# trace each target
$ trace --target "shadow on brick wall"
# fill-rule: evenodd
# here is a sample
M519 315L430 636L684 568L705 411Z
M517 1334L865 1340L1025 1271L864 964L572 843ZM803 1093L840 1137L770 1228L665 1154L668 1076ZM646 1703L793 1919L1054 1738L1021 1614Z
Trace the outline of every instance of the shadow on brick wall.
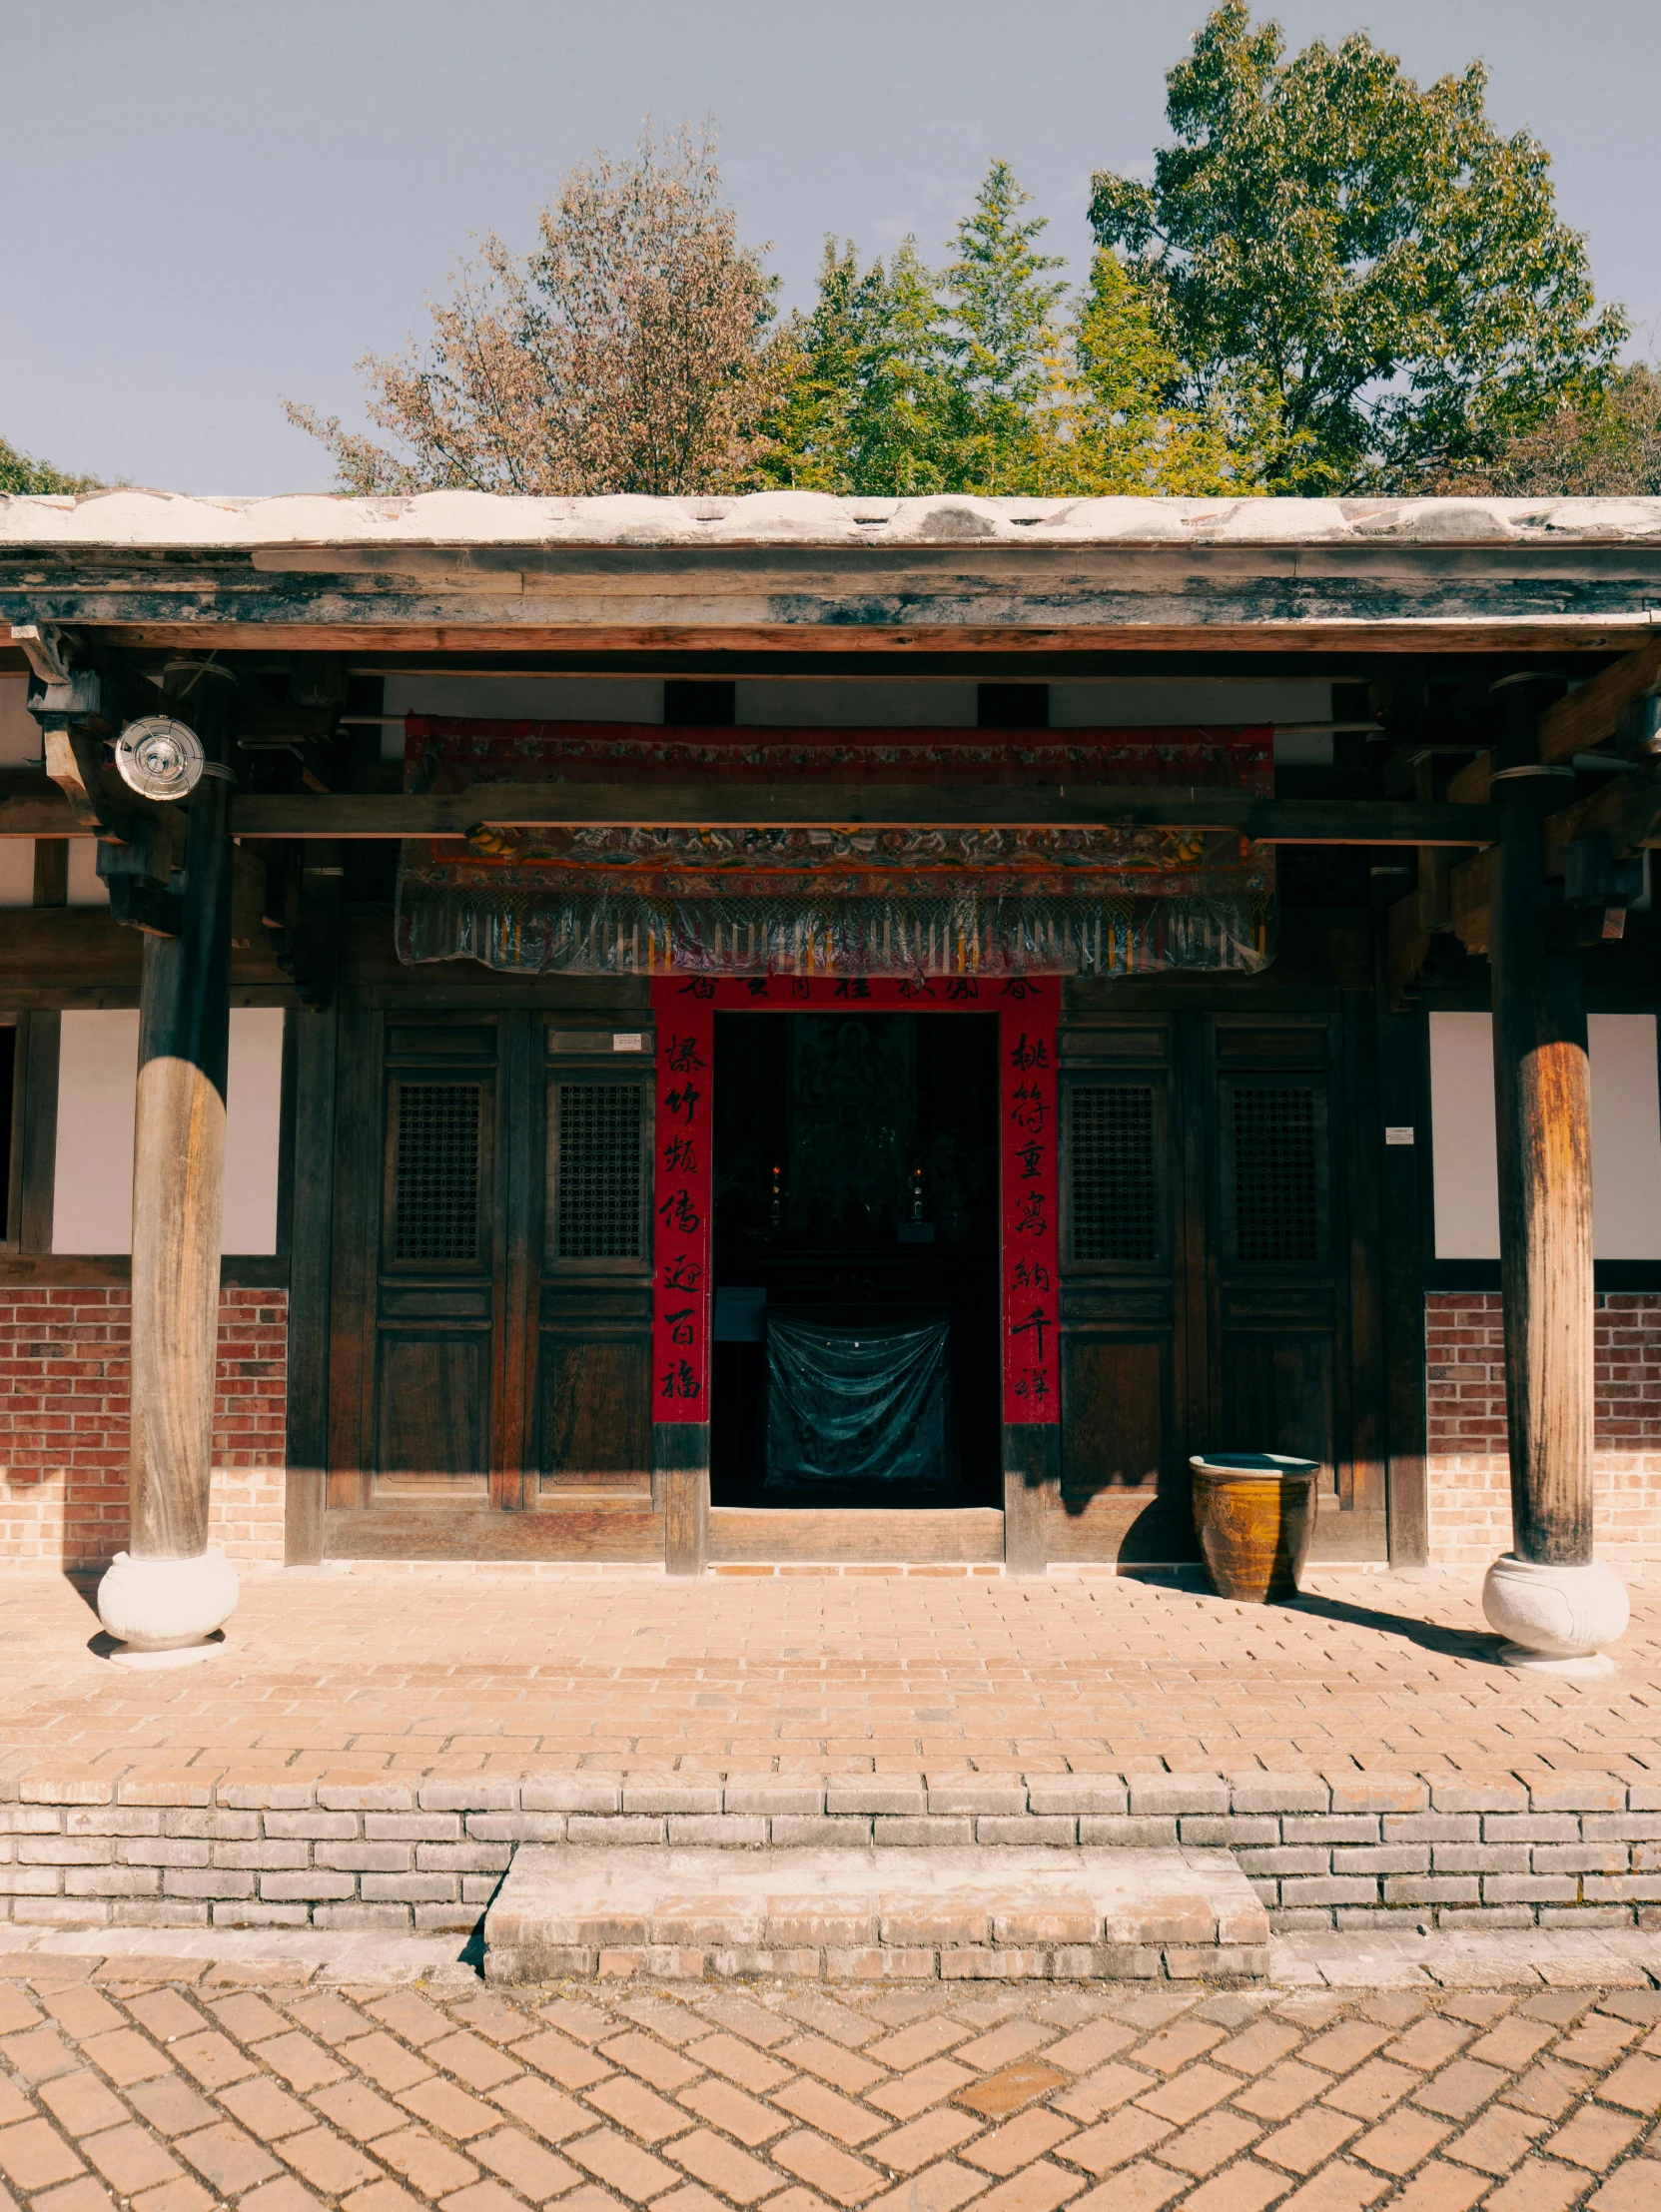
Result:
M1428 1491L1432 1558L1446 1565L1481 1566L1511 1546L1511 1523L1505 1404L1502 1301L1496 1292L1437 1292L1425 1298ZM1597 1296L1594 1339L1595 1441L1594 1475L1597 1548L1617 1563L1661 1560L1661 1295L1610 1291Z
M130 1302L126 1287L10 1287L0 1290L0 1562L66 1569L77 1577L98 1574L127 1542ZM221 1298L214 1433L215 1464L210 1539L238 1564L282 1560L286 1366L286 1295L282 1290L226 1287Z

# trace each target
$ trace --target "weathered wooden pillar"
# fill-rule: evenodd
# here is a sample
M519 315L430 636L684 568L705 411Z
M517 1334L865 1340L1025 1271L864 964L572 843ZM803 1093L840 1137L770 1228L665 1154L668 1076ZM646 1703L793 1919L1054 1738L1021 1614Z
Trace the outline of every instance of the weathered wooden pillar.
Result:
M129 1552L119 1555L99 1590L99 1612L128 1664L166 1667L213 1655L214 1635L234 1608L238 1592L234 1569L207 1545L219 1305L229 1028L230 944L234 849L227 829L230 783L223 772L235 685L229 671L213 665L171 671L176 712L201 738L209 766L189 799L183 888L176 917L178 936L146 934L143 953L132 1210L132 1353Z
M1544 819L1572 797L1572 773L1540 763L1535 737L1540 685L1515 679L1501 690L1502 729L1491 786L1502 829L1493 865L1490 915L1496 1135L1513 1548L1489 1569L1483 1600L1489 1622L1511 1640L1505 1655L1514 1664L1606 1671L1613 1663L1590 1656L1625 1630L1627 1600L1618 1579L1593 1560L1593 1278L1588 1031L1574 956L1554 935L1545 872Z

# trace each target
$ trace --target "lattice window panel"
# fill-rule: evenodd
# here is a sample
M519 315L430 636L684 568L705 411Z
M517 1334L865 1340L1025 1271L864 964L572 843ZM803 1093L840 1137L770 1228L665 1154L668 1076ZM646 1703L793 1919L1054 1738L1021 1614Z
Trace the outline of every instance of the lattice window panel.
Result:
M1312 1089L1240 1087L1233 1092L1235 1257L1245 1264L1315 1263L1320 1257L1317 1095Z
M395 1193L395 1252L397 1260L418 1262L476 1262L479 1233L480 1085L467 1083L407 1083L400 1085Z
M639 1084L563 1084L556 1087L557 1141L553 1245L557 1258L626 1260L644 1258L642 1116L646 1094Z
M1153 1262L1158 1256L1158 1185L1156 1151L1155 1093L1151 1086L1116 1085L1075 1089L1070 1096L1070 1175L1071 1257L1077 1261Z

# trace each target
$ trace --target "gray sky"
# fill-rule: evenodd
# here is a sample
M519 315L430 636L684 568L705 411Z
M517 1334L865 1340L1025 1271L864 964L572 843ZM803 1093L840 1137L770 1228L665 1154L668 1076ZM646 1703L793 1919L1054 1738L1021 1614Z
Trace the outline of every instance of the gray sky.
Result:
M0 0L9 82L0 164L11 267L0 347L0 434L64 466L190 491L270 492L327 486L328 456L282 418L282 395L360 421L359 356L401 349L471 234L492 228L522 246L562 170L597 145L626 150L647 114L666 124L712 115L721 127L725 177L747 240L771 241L790 301L807 297L824 232L852 235L869 254L914 231L927 257L939 250L993 156L1006 158L1053 222L1051 242L1079 263L1091 169L1145 170L1163 135L1163 78L1206 11L1200 0ZM1650 341L1661 321L1661 274L1654 239L1653 99L1661 71L1661 6L1639 0L1287 0L1276 12L1294 44L1364 26L1422 81L1483 55L1491 68L1490 110L1500 129L1531 128L1552 152L1562 214L1588 235L1600 294L1624 301Z

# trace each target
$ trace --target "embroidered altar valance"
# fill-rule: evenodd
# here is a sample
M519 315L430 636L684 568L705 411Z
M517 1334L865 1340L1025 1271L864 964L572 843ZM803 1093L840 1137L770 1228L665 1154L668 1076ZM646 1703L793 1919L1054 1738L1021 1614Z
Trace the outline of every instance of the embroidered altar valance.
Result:
M1270 957L1273 854L1231 833L1120 827L491 827L491 783L723 784L840 783L938 785L942 791L978 784L1170 785L1268 793L1272 787L1271 732L1255 728L1049 730L684 729L638 726L409 717L406 788L477 795L479 825L464 839L406 841L398 895L398 952L410 963L467 957L508 972L907 975L1042 973L1132 974L1175 968L1255 971Z

